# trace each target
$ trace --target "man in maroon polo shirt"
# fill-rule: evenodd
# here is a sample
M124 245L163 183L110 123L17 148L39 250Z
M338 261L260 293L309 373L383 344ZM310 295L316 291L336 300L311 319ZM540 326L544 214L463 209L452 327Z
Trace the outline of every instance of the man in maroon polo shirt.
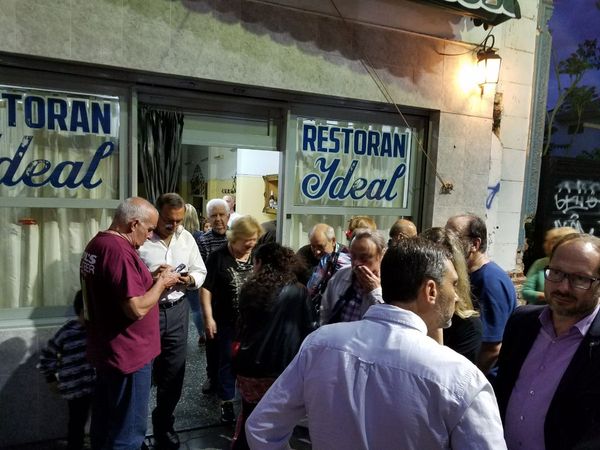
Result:
M151 361L160 353L160 344L157 302L162 291L180 282L180 275L169 270L165 271L153 282L152 276L137 253L137 249L143 244L157 224L158 214L153 205L141 198L134 197L126 200L119 205L109 229L99 233L88 243L81 260L80 271L88 334L88 357L97 370L97 384L92 406L91 439L92 449L140 449L145 436L151 380Z

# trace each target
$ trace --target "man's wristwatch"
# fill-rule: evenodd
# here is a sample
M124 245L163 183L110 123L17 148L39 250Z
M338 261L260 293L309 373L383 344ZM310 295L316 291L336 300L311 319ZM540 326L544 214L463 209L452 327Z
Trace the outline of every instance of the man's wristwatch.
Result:
M187 276L189 277L187 285L188 287L193 286L195 285L195 281L193 277L192 276L192 275Z

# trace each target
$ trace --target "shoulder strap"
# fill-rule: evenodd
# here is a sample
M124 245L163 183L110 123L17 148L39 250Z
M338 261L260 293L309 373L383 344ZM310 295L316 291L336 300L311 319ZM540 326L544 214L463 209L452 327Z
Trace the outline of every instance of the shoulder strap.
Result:
M337 270L337 263L339 256L339 252L335 252L331 254L331 256L325 268L323 277L319 283L316 290L317 293L322 294L325 290L329 281L334 274Z

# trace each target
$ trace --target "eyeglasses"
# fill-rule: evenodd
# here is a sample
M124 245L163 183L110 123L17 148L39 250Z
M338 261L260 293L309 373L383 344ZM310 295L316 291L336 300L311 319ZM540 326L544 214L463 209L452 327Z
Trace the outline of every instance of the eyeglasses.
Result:
M590 289L593 283L600 280L600 278L588 277L580 275L574 274L566 273L557 269L553 269L548 266L544 268L544 276L546 280L557 283L561 282L566 278L568 279L570 286L577 289L586 290Z

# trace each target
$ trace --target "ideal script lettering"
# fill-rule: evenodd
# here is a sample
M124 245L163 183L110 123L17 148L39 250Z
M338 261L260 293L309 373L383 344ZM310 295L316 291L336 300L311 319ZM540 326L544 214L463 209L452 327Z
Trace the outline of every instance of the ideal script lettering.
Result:
M301 142L301 152L323 154L314 160L314 171L303 176L300 185L303 196L310 200L318 200L324 198L335 200L353 199L358 200L365 198L371 200L392 201L398 197L400 180L407 175L407 152L409 134L405 133L358 129L344 127L303 123ZM390 165L385 177L372 177L356 176L360 173L366 173L358 170L359 164L366 158L389 158ZM351 161L344 155L352 155Z

